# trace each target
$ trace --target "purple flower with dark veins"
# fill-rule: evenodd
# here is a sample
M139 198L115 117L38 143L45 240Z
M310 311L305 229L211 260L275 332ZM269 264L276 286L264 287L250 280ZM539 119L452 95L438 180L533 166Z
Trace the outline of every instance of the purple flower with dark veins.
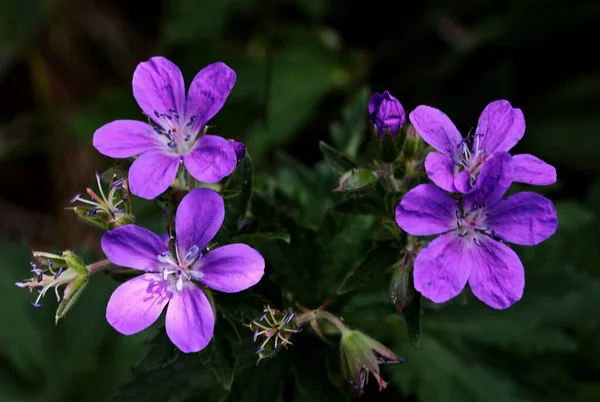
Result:
M200 188L193 190L185 196L178 207L175 219L175 256L171 253L164 239L148 230L132 224L119 227L104 234L101 243L104 253L116 265L141 270L143 274L120 285L113 293L108 303L106 314L108 322L119 332L126 335L138 333L154 323L168 304L166 316L166 332L173 343L184 353L196 352L204 348L212 337L215 321L213 308L204 292L195 282L215 290L228 293L239 292L257 284L263 275L265 264L263 257L254 249L244 244L231 244L205 252L206 247L211 239L215 236L223 222L225 212L223 198L211 189Z
M493 308L500 309L508 308L522 297L525 282L523 266L516 253L503 243L507 241L519 245L537 245L555 233L558 223L555 208L550 200L531 192L521 192L500 200L512 183L513 167L509 153L497 154L482 167L475 190L458 201L432 184L421 184L407 193L396 208L396 221L403 230L412 235L419 236L440 235L418 254L414 262L414 287L426 297L436 303L443 303L459 294L468 281L475 296Z
M388 129L394 137L397 135L401 127L406 121L405 112L400 102L386 90L382 94L374 93L369 100L368 107L370 120L375 126L377 132L380 137L384 135Z
M129 173L129 183L132 194L148 199L153 199L165 191L174 180L181 162L195 179L207 183L215 183L234 171L236 164L236 154L230 143L222 137L206 134L206 124L223 106L236 80L236 73L223 62L210 64L199 72L193 80L186 97L184 80L181 72L175 64L163 57L154 57L137 65L133 78L133 94L140 107L150 120L150 124L132 120L117 120L103 126L96 131L93 138L93 144L100 153L113 158L127 158L140 155L131 166Z
M508 100L498 100L487 105L480 116L475 133L464 139L450 119L441 111L429 106L418 106L409 116L411 122L424 141L439 152L429 152L425 161L425 169L428 176L439 187L450 192L468 193L473 190L476 181L484 164L496 154L507 152L514 147L523 136L525 131L525 121L521 109L513 108ZM512 181L535 185L548 185L556 182L556 172L555 168L536 157L528 154L520 154L512 157L513 171Z

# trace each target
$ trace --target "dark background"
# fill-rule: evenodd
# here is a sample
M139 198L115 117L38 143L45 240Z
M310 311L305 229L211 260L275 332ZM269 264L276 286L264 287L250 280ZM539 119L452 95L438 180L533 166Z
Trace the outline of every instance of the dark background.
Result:
M221 59L238 72L236 85L221 113L213 120L218 134L246 142L259 175L267 175L275 169L274 150L284 150L310 166L320 158L318 142L329 138L329 123L339 120L342 107L365 85L375 91L390 90L409 111L421 103L445 110L464 134L475 126L480 112L491 100L508 99L525 113L527 133L514 151L533 153L557 167L559 183L540 191L557 202L561 227L556 239L527 261L527 250L521 254L527 268L539 271L541 295L532 290L529 299L540 308L500 326L490 309L454 330L467 332L477 327L461 345L482 346L490 332L506 331L512 334L491 347L508 348L511 359L499 363L494 356L477 355L477 362L457 352L457 345L439 351L425 346L410 374L402 373L393 390L425 401L466 400L516 400L508 390L518 389L522 400L600 400L600 344L598 279L600 275L598 214L600 210L600 66L597 41L600 35L600 3L589 1L545 0L479 0L394 2L327 0L151 0L147 1L41 0L2 1L0 5L0 225L2 282L0 286L0 401L105 400L115 384L126 379L131 365L140 357L147 334L126 338L116 336L104 321L103 307L114 284L107 280L95 282L79 306L55 329L51 308L34 310L27 302L32 297L11 284L28 276L28 247L45 250L82 249L97 256L100 232L80 224L64 207L73 195L91 184L93 172L111 164L90 146L94 130L116 118L143 118L131 94L131 77L136 64L154 55L165 55L181 67L187 82L205 65ZM531 331L531 321L540 320L540 332ZM464 359L454 361L444 354L451 351Z

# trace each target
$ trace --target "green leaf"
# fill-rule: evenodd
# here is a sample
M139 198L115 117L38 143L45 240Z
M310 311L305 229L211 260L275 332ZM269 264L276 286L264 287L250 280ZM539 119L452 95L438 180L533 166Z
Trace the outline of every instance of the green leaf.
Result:
M373 188L376 184L378 179L377 175L371 170L364 168L356 168L347 172L340 178L338 187L332 191L337 192L348 192L350 193L361 194L366 192Z
M246 234L238 235L232 239L232 243L243 243L254 247L269 241L281 240L289 244L290 242L290 237L289 233L283 232L276 233L266 232L258 232L260 233Z
M226 211L224 223L224 227L229 235L232 236L239 232L240 224L246 215L252 191L253 179L253 166L249 153L247 153L238 165L234 173L227 178L223 186L223 193L231 192L230 196L224 198Z
M344 280L336 292L340 295L356 289L362 286L375 277L383 274L390 269L397 260L399 256L399 251L387 243L379 243L368 252L364 261L349 274Z
M336 212L355 215L383 215L382 211L386 210L385 209L380 199L373 197L362 197L358 198L351 198L331 208L331 211Z
M418 348L419 346L421 335L421 294L417 292L416 293L410 302L404 308L402 312L402 317L405 323L408 336L410 342L414 348Z
M55 324L58 324L59 319L63 318L75 304L87 286L89 276L86 274L77 277L70 285L71 287L68 293L63 298L59 304L55 314Z
M368 101L370 96L370 92L368 88L362 87L356 94L349 104L342 110L342 123L335 122L330 125L330 134L334 144L337 148L342 149L345 153L354 157L357 155L360 144L364 141L367 124Z
M336 174L342 175L353 168L357 167L356 163L352 161L349 157L322 141L319 144L321 152L326 162Z
M215 375L220 384L227 390L230 390L234 379L234 371L237 360L230 342L231 336L226 335L226 331L232 331L230 324L225 321L217 323L212 339L208 346L199 353L199 357L207 369L211 370Z
M180 356L180 351L171 341L168 337L164 328L160 328L154 338L153 337L148 343L148 349L140 361L135 365L134 370L142 372L166 367L174 363L176 359Z

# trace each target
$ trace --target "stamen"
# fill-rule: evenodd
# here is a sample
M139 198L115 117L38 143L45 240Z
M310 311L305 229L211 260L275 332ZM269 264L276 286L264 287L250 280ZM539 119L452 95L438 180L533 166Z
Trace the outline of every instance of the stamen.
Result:
M195 245L193 246L192 246L188 252L185 257L185 261L186 263L190 263L194 261L198 256L200 251L198 247Z
M191 135L189 134L185 136L184 141L186 141L186 142L190 140L191 139Z
M179 116L177 112L173 109L169 109L169 111L175 118L179 118Z
M195 116L191 116L190 119L186 125L186 127L189 127L194 124L196 118Z
M37 301L35 302L30 302L33 306L37 308L42 307L43 307L43 305L38 303Z
M480 241L477 237L474 237L473 240L475 244L479 247L483 247L483 246Z
M118 190L122 189L122 185L124 181L124 178L120 178L111 185L111 190L114 189Z
M160 118L161 114L156 110L155 109L154 113L157 118Z
M167 144L169 148L174 149L178 146L177 145L175 141L173 140L171 141Z
M79 199L81 195L81 193L76 194L72 199L71 199L69 203L72 204L79 200Z
M54 291L55 289L55 294L57 298L57 302L60 302L61 300L61 298L58 291L58 286L55 286Z
M63 267L59 267L59 269L57 273L55 274L54 279L58 279L60 275L61 275L63 271Z

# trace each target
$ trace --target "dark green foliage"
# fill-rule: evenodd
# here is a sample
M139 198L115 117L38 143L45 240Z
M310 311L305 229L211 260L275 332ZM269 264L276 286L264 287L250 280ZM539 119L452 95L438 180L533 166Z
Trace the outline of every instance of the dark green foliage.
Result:
M0 401L237 402L332 402L352 400L347 383L340 374L337 336L328 332L329 344L319 340L308 328L293 338L294 346L255 366L257 347L246 324L260 316L264 304L291 309L297 302L312 309L330 300L327 309L408 359L407 364L382 368L388 388L380 393L372 378L361 400L440 402L595 401L600 399L600 191L599 82L592 56L600 9L597 3L537 0L486 2L468 0L401 3L400 15L389 6L353 2L281 0L155 0L141 7L130 2L20 0L0 4L0 86L5 99L0 117L0 158L4 181L1 199L0 284ZM127 269L91 277L76 306L55 327L53 295L49 291L40 310L28 305L36 296L12 285L28 276L29 247L94 248L81 253L87 263L101 258L98 228L81 231L61 213L72 195L90 185L93 169L125 175L132 161L100 159L91 147L94 130L114 119L145 120L131 93L131 75L138 62L158 53L179 64L188 85L201 67L221 59L237 71L237 82L222 111L213 118L209 132L245 142L249 151L234 173L220 184L227 210L224 226L214 241L219 245L242 241L260 250L267 263L264 279L250 291L237 294L213 293L217 322L213 342L199 354L182 354L168 341L161 317L155 327L129 338L116 333L104 320L105 306L111 291L134 273ZM401 153L403 138L378 140L367 118L368 85L377 93L389 88L408 112L421 103L438 107L451 117L463 135L475 128L480 111L492 99L508 99L525 113L527 133L514 152L533 153L558 167L559 184L535 189L557 202L560 225L556 236L536 247L515 247L526 269L525 298L507 311L496 311L477 301L468 288L452 301L438 306L414 293L398 313L389 284L407 239L394 222L394 210L407 189L393 190L389 178L410 176L410 187L425 181L421 165L400 164L385 173L382 165L414 154L411 149ZM161 209L171 218L183 193L180 189L155 200L131 199L136 223L162 234L169 227ZM345 177L345 191L334 192L344 174L355 169L362 175ZM16 216L5 204L22 207L25 213ZM45 239L42 215L52 222ZM581 51L576 45L592 41L591 51Z

